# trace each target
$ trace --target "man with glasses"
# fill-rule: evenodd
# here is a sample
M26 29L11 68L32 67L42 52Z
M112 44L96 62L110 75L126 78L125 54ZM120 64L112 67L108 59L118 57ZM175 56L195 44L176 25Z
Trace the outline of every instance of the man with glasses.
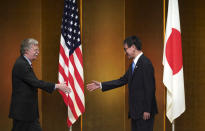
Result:
M127 38L124 40L124 49L128 58L133 60L132 64L130 66L125 74L120 78L115 80L104 82L93 81L92 83L87 85L87 89L90 91L93 91L100 88L103 90L101 91L106 91L112 89L123 86L123 85L128 84L129 92L129 112L128 114L131 119L131 125L132 131L153 131L154 117L157 112L157 107L155 93L155 86L154 69L151 62L147 57L143 55L141 43L139 39L136 36L132 36Z

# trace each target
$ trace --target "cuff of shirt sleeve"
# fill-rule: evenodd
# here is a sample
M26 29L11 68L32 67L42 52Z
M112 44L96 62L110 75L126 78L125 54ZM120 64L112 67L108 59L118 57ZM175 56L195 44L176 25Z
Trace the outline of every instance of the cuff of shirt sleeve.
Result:
M102 83L100 81L100 89L102 89Z

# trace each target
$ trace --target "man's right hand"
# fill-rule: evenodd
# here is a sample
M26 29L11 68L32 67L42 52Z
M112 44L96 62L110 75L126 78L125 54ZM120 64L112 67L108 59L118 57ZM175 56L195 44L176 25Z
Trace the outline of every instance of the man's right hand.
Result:
M93 91L102 87L100 87L100 82L96 81L92 81L92 83L88 84L87 83L87 88L89 91Z
M57 84L56 85L56 89L58 89L65 93L69 93L68 94L72 91L71 90L66 84L66 82L63 83Z

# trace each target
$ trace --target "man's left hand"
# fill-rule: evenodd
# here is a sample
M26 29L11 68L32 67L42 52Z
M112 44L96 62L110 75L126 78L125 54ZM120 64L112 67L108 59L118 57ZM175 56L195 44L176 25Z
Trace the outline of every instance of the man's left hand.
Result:
M143 119L146 120L150 119L150 113L148 112L144 112L143 115Z

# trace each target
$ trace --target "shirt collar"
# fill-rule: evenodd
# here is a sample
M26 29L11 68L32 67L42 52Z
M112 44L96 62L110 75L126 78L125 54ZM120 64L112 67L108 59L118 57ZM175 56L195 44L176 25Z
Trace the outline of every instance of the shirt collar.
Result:
M32 63L25 55L24 57L28 62L30 66Z
M140 57L143 53L142 51L141 53L136 56L133 61L135 64L135 66L138 61Z

